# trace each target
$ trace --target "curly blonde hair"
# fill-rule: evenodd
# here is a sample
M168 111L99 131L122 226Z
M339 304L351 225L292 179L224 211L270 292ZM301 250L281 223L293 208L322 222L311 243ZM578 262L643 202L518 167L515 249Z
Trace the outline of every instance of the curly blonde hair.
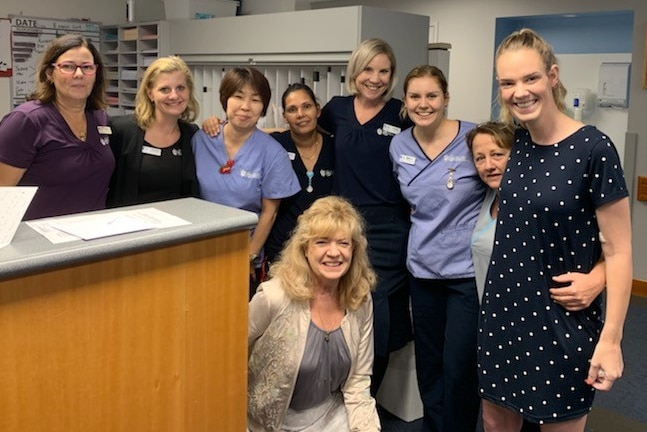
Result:
M316 200L298 219L296 227L277 260L270 268L270 276L279 279L288 297L298 301L307 301L313 297L313 285L312 272L305 254L310 242L341 232L349 236L352 243L352 257L348 271L340 278L338 293L341 307L356 310L366 301L376 282L376 276L369 263L364 219L351 203L339 196L328 196Z

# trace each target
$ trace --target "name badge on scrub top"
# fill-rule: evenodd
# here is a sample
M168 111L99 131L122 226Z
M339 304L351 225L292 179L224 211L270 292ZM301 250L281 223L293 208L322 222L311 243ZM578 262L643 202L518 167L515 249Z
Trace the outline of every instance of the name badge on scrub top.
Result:
M396 135L401 132L401 128L400 128L396 126L385 123L384 123L382 127L377 130L378 135L388 136L392 136Z
M415 165L416 159L414 156L407 155L403 154L402 153L399 157L399 162L410 165Z
M154 156L161 156L162 152L162 150L158 148L147 146L143 146L142 149L142 153Z
M111 127L107 126L97 126L98 133L102 135L110 135L112 134Z

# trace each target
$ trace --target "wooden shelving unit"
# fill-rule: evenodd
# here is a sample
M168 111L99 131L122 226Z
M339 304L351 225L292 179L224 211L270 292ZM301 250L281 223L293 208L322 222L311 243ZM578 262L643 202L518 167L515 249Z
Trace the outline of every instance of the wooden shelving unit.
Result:
M157 57L169 55L169 37L168 22L164 21L142 23L132 23L103 26L100 31L100 49L106 65L107 84L106 99L108 103L108 113L113 115L133 113L135 106L135 96L144 71Z

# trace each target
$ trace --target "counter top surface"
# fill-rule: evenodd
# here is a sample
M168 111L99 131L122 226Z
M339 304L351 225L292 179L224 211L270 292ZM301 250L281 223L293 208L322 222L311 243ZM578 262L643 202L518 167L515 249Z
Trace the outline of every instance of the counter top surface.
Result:
M171 228L155 229L101 238L87 241L81 240L54 244L22 221L10 245L0 249L0 280L39 272L50 269L94 261L126 253L134 253L145 250L202 239L253 227L259 218L254 213L225 206L194 198L180 199L98 211L84 214L107 213L135 209L154 208L186 220L191 224ZM68 217L77 215L67 215L60 218Z

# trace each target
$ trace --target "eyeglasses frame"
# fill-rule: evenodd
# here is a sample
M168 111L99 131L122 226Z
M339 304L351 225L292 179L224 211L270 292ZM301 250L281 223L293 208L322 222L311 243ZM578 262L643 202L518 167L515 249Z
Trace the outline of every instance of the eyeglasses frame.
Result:
M77 69L81 69L82 74L85 76L91 76L95 75L98 70L98 65L93 63L86 63L79 65L73 62L64 62L60 63L52 63L51 65L59 70L62 74L67 75L73 75L76 73ZM74 71L70 72L64 71L60 66L66 64L70 64L75 66ZM86 66L91 66L91 65L95 67L94 71L88 73L82 68Z

